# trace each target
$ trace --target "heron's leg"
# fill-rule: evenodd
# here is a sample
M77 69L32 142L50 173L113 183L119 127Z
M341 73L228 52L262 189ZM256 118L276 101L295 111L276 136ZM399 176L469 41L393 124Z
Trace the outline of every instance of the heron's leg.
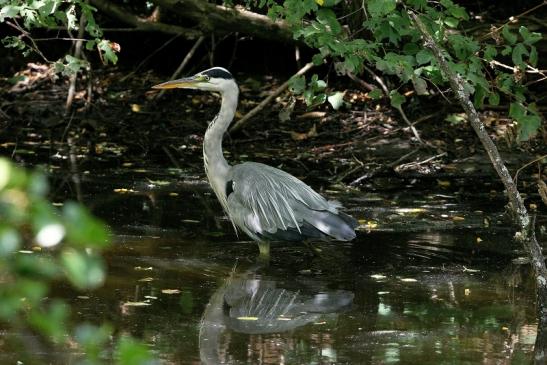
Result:
M258 243L259 251L259 258L262 259L269 260L270 256L270 242L260 241L256 243Z

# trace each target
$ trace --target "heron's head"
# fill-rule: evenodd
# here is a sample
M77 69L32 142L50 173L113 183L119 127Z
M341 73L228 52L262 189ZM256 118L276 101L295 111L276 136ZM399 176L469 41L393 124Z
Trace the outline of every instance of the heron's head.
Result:
M235 87L237 91L237 86L231 73L227 70L221 67L214 67L198 73L192 76L169 81L153 86L154 89L171 89L176 88L205 90L222 93L231 90Z

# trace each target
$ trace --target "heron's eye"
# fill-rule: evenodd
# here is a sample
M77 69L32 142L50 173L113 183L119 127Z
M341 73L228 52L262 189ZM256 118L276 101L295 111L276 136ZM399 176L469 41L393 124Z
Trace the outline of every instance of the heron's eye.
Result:
M204 82L205 81L209 81L210 79L210 77L206 75L204 75L202 77Z

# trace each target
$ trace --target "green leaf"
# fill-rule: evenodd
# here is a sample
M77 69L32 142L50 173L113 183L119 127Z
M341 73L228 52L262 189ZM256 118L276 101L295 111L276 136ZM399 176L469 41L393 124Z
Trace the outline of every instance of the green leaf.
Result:
M46 196L49 190L49 186L47 178L42 172L35 171L30 174L29 179L27 186L27 192L33 197L37 198Z
M494 60L494 59L497 55L497 49L494 47L496 46L488 45L485 48L484 53L484 57L488 62Z
M38 244L43 247L51 247L57 245L64 237L65 233L65 229L61 223L60 218L58 217L54 208L48 201L42 200L35 202L31 208L31 219L33 230L35 234L35 238Z
M326 8L322 8L317 11L317 18L318 22L322 24L327 26L333 34L338 34L341 32L342 28L340 24L337 19L336 14L330 9Z
M66 326L69 313L69 307L63 302L59 300L54 300L46 310L32 311L29 316L28 320L32 327L39 331L42 334L51 338L55 342L61 342L64 338L66 334Z
M25 278L19 277L16 283L16 288L19 298L25 300L26 304L30 306L35 306L39 304L46 297L48 290L48 286L43 282L35 280L30 280Z
M8 159L0 157L0 193L3 189L7 189L11 188L20 189L24 188L27 182L27 176L24 170L12 164Z
M509 116L517 121L521 120L525 115L526 113L526 108L521 104L520 103L512 102L510 105Z
M325 57L320 53L313 55L312 60L313 64L317 66L323 64Z
M344 93L342 92L337 92L335 93L330 95L327 99L329 103L330 103L334 110L338 110L344 103L343 96L344 98Z
M292 93L297 94L301 94L305 89L306 85L306 81L304 76L294 76L296 77L292 77L289 81L289 87Z
M540 33L534 32L530 32L525 26L521 26L519 29L519 33L523 38L525 44L530 45L531 45L541 40L542 40L542 34Z
M528 60L531 65L535 67L537 66L538 59L538 55L537 48L534 46L530 46L531 50L530 51L529 58Z
M510 55L512 53L512 49L514 49L510 46L506 46L502 49L501 54L501 55L506 56Z
M21 244L21 238L18 231L14 228L4 224L0 224L0 257L5 257L11 255L16 252L19 248Z
M116 52L114 49L114 44L110 42L107 40L101 40L97 45L98 49L102 52L104 58L104 62L107 64L109 62L113 64L116 64L118 60L118 55L117 57Z
M517 123L518 127L518 138L517 138L519 142L526 141L536 134L538 129L541 125L541 118L534 111L533 107L526 108L523 104L516 102L512 102L510 105L509 116L514 119Z
M109 234L104 224L89 213L84 207L77 203L73 202L66 202L63 207L63 216L65 220L67 232L67 239L72 243L81 247L102 248L109 246Z
M101 354L104 350L105 346L109 341L113 330L111 326L103 324L99 327L91 324L82 324L77 326L74 336L75 340L79 343L86 355L86 360L90 362L90 364L102 364L101 358Z
M528 51L523 43L518 43L514 46L512 54L512 59L513 63L517 66L519 66L524 69L526 67L524 62L523 59L523 55L529 55Z
M393 89L390 93L390 100L391 106L393 106L395 108L400 108L401 106L406 100L405 96L400 94L398 91L394 90Z
M484 88L480 85L475 85L474 100L474 105L478 108L482 108L484 102L484 98L485 98L487 93L487 89Z
M464 122L467 120L465 114L450 114L446 116L445 121L446 121L452 124L459 124Z
M392 13L396 8L396 0L369 0L367 3L367 7L372 17L381 17L388 14Z
M498 93L496 92L491 92L488 97L489 104L492 105L496 106L499 105L500 99L500 97Z
M152 364L152 357L146 346L139 342L129 337L124 336L119 340L118 345L116 351L117 365L145 365Z
M19 15L21 8L22 7L14 5L8 4L10 5L4 5L0 10L0 23L4 22L5 18L13 18Z
M70 249L65 249L61 254L61 263L64 269L66 276L75 287L81 290L93 289L103 284L105 277L105 269L104 264L100 257L86 253L87 252Z
M449 27L453 28L457 28L459 24L459 20L453 17L448 17L444 19L444 23Z
M458 19L468 20L469 18L469 16L464 8L458 5L454 5L447 8L448 12L454 17Z
M508 26L506 25L504 25L502 29L502 34L505 39L508 43L512 45L516 43L517 41L517 36L511 32Z
M428 95L427 82L423 79L419 77L414 77L412 80L414 87L415 90L418 95Z
M407 54L408 55L416 55L420 50L421 48L422 47L417 44L413 42L408 42L410 43L405 43L403 47L403 53Z
M428 63L433 59L433 56L430 50L428 49L421 49L416 55L416 61L418 65L420 65Z
M19 254L15 256L14 267L14 271L19 275L33 280L56 279L60 273L60 269L50 256L35 254Z
M541 118L537 115L532 114L528 114L519 120L518 125L518 141L520 142L528 140L536 134L538 130L541 125Z
M377 88L376 88L372 90L366 94L372 99L376 100L381 98L383 97L383 93L381 89Z

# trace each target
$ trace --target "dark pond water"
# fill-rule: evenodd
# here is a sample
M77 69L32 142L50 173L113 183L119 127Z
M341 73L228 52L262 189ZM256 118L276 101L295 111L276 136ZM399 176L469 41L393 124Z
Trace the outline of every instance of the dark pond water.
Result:
M503 197L481 192L464 194L454 181L448 191L444 184L402 183L393 191L366 193L328 191L324 193L343 202L363 224L355 242L318 244L321 254L313 255L304 246L281 243L272 244L272 260L268 263L257 261L257 247L245 237L237 237L207 186L196 177L189 176L175 183L169 172L137 171L107 172L84 178L82 189L84 200L113 228L115 245L107 253L109 275L103 288L89 293L76 293L61 284L54 293L69 300L78 321L111 322L118 334L127 333L144 340L164 364L285 364L525 364L529 362L536 332L533 283L525 266L512 263L518 254L512 245L510 231L502 221ZM80 356L68 350L72 362Z

